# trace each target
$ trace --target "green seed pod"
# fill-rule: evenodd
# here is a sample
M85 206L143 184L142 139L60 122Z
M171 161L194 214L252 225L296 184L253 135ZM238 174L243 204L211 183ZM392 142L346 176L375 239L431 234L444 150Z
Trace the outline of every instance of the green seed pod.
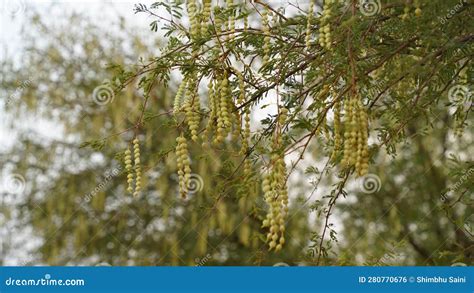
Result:
M138 137L133 140L134 152L134 167L136 179L135 182L135 189L133 194L134 196L138 196L141 190L141 174L140 155L140 149Z
M177 137L176 142L177 140L176 152L178 172L179 182L179 192L182 198L186 198L188 190L189 182L191 175L190 161L188 153L188 149L186 139L182 133L181 136Z
M199 23L197 19L197 8L196 1L194 0L188 0L187 3L187 11L190 23L190 34L193 39L198 38L199 36L200 29L199 27Z
M210 19L212 8L212 0L203 0L203 4L202 19L203 23L201 25L201 35L204 36L208 34L208 29L210 24L211 26L211 19Z
M232 41L234 37L235 33L235 13L233 10L229 18L229 38L228 36L229 41ZM234 1L232 0L227 0L226 3L228 9L232 7L234 5Z
M197 94L197 87L194 83L196 78L192 78L188 83L185 94L185 100L183 105L186 117L186 121L188 125L191 135L193 141L198 141L198 132L200 121L200 100Z
M320 19L319 36L319 42L320 46L329 50L331 47L332 38L331 37L331 31L330 20L332 13L332 6L333 2L332 0L328 0L324 3L322 15Z
M176 115L180 110L181 105L181 101L184 95L185 90L187 85L187 82L185 78L180 85L177 91L174 101L173 113Z
M264 43L263 48L264 52L263 61L263 65L267 64L269 62L270 58L270 54L271 48L270 44L271 40L270 35L270 29L268 17L268 8L265 8L262 13L262 29L264 33Z
M132 166L131 151L129 148L125 151L125 167L127 174L127 181L128 185L127 190L129 193L133 193L133 184L134 178Z
M267 237L267 242L269 242L269 249L275 249L275 252L281 250L284 242L285 222L288 211L288 194L286 186L286 165L284 159L284 152L281 145L282 141L281 137L282 133L282 125L286 122L287 118L288 110L283 107L279 109L278 126L275 132L276 137L272 146L272 153L268 170L268 172L264 178L262 187L265 200L269 207L269 210L263 225L265 227L269 226L269 233Z
M311 28L312 22L314 15L314 0L310 0L310 4L309 5L307 21L306 32L305 41L306 49L309 50L311 37Z

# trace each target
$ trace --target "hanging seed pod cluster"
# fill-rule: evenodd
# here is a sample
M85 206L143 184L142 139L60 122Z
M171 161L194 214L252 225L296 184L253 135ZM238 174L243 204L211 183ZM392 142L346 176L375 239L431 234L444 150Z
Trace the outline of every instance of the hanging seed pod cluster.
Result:
M177 145L176 149L177 163L178 172L179 180L179 192L182 198L186 198L188 191L189 182L191 175L190 159L189 157L187 141L183 134L176 139Z
M373 41L368 34L354 31L359 27L350 23L378 17L365 15L357 3L346 6L339 1L331 0L323 1L322 11L317 11L316 1L308 1L306 18L291 18L268 1L205 1L188 0L182 8L190 21L177 28L176 39L170 40L172 50L158 64L170 71L179 71L183 78L177 87L172 106L172 116L179 136L176 140L175 150L180 196L187 197L190 187L192 150L196 144L204 150L225 154L225 163L234 167L231 177L243 185L251 182L260 184L260 194L266 202L262 226L265 231L268 248L276 252L284 248L289 208L289 197L287 187L288 173L294 171L307 148L316 149L314 155L327 157L330 168L336 167L338 174L365 176L369 168L369 115L376 117L374 109L383 105L380 97L369 106L362 103L366 98L368 84L377 78L384 84L390 84L383 79L392 77L386 71L390 65L373 52L384 42L380 37L369 47L364 47L364 42ZM139 160L136 156L137 148L134 143L134 152L127 150L125 158L129 191L135 194L141 190ZM394 20L406 26L408 16L421 16L421 1L411 1L392 10L398 13ZM248 223L239 233L243 243L249 244L249 229ZM221 211L216 220L225 232L230 229ZM299 159L287 167L284 156L292 153L298 154ZM399 56L390 61L401 71ZM252 125L252 118L262 118L260 124ZM243 189L237 183L236 194L241 195ZM368 72L370 80L359 77L364 72ZM317 39L319 46L312 44L313 35ZM288 112L296 113L288 122ZM247 202L241 209L249 207ZM277 115L269 113L276 110ZM416 86L412 79L411 86Z
M190 131L192 140L197 142L198 138L198 130L201 118L200 117L200 108L201 110L199 97L197 94L197 90L194 77L187 84L185 94L185 98L183 106L185 114L187 124Z
M133 167L132 164L132 153L129 147L125 152L124 158L125 168L127 175L127 182L128 184L127 191L132 194L136 197L140 194L142 186L141 180L141 176L140 151L140 147L138 138L135 138L132 142L134 152L133 153Z
M286 186L286 166L284 158L284 150L282 147L282 140L283 128L287 119L288 110L285 108L281 108L277 122L270 161L269 169L263 181L263 190L265 200L270 208L264 221L262 226L270 229L267 235L267 241L270 249L281 250L285 240L284 234L285 232L285 222L288 212L288 194Z
M333 4L336 2L333 0L325 0L324 3L322 15L320 19L319 36L319 42L320 46L329 50L331 47L332 40L331 29L331 23L330 23L333 13Z
M445 95L451 83L458 82L464 68L470 68L471 54L466 50L472 39L464 27L453 29L453 23L463 23L467 8L463 5L450 22L444 21L442 29L454 33L457 39L441 43L428 38L430 34L407 32L409 26L432 33L442 27L426 20L437 6L445 8L443 3L414 0L391 5L377 1L368 2L328 0L320 2L309 0L296 9L269 1L240 1L188 0L167 6L170 18L160 18L168 41L158 57L137 69L141 78L139 87L148 95L157 81L167 84L178 71L184 80L177 86L169 121L178 136L174 146L179 187L173 187L183 198L190 194L191 170L202 157L214 156L219 174L218 178L206 178L207 183L221 187L212 198L222 198L222 194L236 195L235 202L244 197L250 183L257 183L260 187L255 194L265 201L264 206L255 206L254 219L262 220L261 230L247 221L239 233L241 242L249 246L250 227L266 234L266 245L274 252L284 249L289 209L287 182L290 173L304 169L316 177L316 182L337 183L331 194L335 200L344 193L347 180L368 174L371 155L376 159L382 148L390 155L403 137L407 124L424 114ZM133 150L127 150L125 156L128 191L137 195L141 189L140 148L133 143ZM219 207L215 226L227 232L233 229L228 206L219 200L212 206ZM459 104L453 118L456 123L456 133L460 135L467 122L467 112ZM369 120L378 133L369 151ZM238 207L240 212L250 209L247 202ZM193 154L196 146L204 150L204 154ZM318 164L323 159L327 160L323 171ZM200 227L203 234L210 232L209 227ZM143 116L150 117L143 102ZM202 195L196 197L197 206L201 204ZM199 251L204 253L205 245L200 242ZM468 83L457 88L463 93ZM422 67L427 69L420 75L417 71ZM137 129L147 121L138 121ZM446 74L437 74L442 67ZM306 160L308 152L314 156ZM317 39L317 46L311 41Z
M312 21L314 17L314 0L310 0L310 2L308 12L306 29L305 44L306 48L309 49L310 45L312 29Z
M333 151L331 155L331 159L334 161L337 157L338 153L341 149L342 144L341 131L341 114L342 104L340 101L336 101L336 102L333 108L334 116L334 139L333 137L334 144ZM335 96L334 92L332 92L332 96Z
M176 141L175 151L179 184L179 193L184 199L189 191L191 175L191 161L188 143L198 143L204 147L220 147L228 142L239 146L239 154L242 158L242 176L247 184L252 176L252 162L250 155L252 151L251 123L253 96L247 94L249 90L255 89L257 85L247 82L255 77L252 68L236 55L236 60L230 61L229 56L234 51L233 43L241 34L248 33L249 29L248 15L237 17L246 10L237 9L233 0L227 0L224 6L213 6L213 1L206 0L200 5L194 0L188 0L185 7L189 18L189 29L188 34L193 65L205 64L207 58L220 62L208 72L202 75L198 69L180 68L184 78L177 89L172 106L174 115L180 134ZM288 115L288 108L280 106L272 132L271 150L268 163L261 187L268 211L262 225L267 231L267 242L270 250L281 251L285 242L286 221L288 214L287 167L285 161L284 131ZM367 131L367 115L358 99L336 101L333 108L334 116L334 148L331 155L334 162L340 151L344 155L343 166L354 166L359 175L365 174L368 168ZM259 48L262 66L258 71L264 70L270 59L272 43L272 26L277 27L278 15L264 4L259 11L260 29L259 35L263 45ZM319 23L320 27L319 42L322 47L329 49L332 42L330 21L333 13L333 1L325 1L323 13ZM126 169L128 173L129 190L136 194L141 188L139 179L135 179L140 173L135 158L135 167L131 166L130 151L126 155ZM315 2L311 0L309 8L304 45L309 51ZM335 89L327 83L315 98L322 100L335 95ZM198 90L202 81L208 79L206 96L201 98ZM324 112L323 123L324 137L331 140ZM248 239L249 232L244 229L239 232L243 239ZM204 40L210 47L200 47L195 44ZM131 184L135 181L135 189Z
M369 158L368 145L368 117L365 109L360 100L360 97L356 95L350 98L345 105L344 134L344 156L342 162L342 166L353 166L360 177L368 173L368 162Z

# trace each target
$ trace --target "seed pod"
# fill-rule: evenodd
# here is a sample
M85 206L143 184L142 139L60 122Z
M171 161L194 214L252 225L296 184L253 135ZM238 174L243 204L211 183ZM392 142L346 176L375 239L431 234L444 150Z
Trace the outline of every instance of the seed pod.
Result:
M135 180L135 189L133 194L134 196L138 196L141 190L141 174L140 155L140 149L138 137L133 140L134 152L134 166L136 179Z
M268 17L268 8L265 8L262 13L262 25L263 25L262 29L265 36L264 37L264 41L263 48L264 52L263 61L263 65L267 64L269 62L270 58L270 53L271 49L270 44L271 40L270 35L270 29Z
M232 11L229 17L229 41L232 41L234 37L235 31L235 13L236 12ZM232 6L234 5L234 1L232 0L227 0L226 3L228 9L233 7Z
M246 155L248 151L249 146L250 134L250 109L248 105L245 110L244 121L244 129L243 133L242 144L240 153L243 155ZM246 169L250 167L251 166L244 165L244 169L244 173L246 173L245 171L251 171Z
M217 133L216 137L215 142L218 143L222 142L228 134L228 130L231 124L229 112L229 104L228 100L231 99L229 86L228 75L224 73L224 76L220 84L219 91L219 109L217 123Z
M357 150L357 159L355 167L357 172L359 176L364 176L368 171L368 158L369 160L368 153L368 120L366 111L359 99L358 99L357 103L359 132L359 136Z
M308 13L306 31L305 41L306 49L308 50L310 46L311 34L311 26L312 20L314 16L314 0L310 0L309 8Z
M332 5L334 0L326 0L324 4L323 9L322 15L320 19L319 36L319 42L320 46L329 50L331 47L332 38L331 33L330 20L332 13Z
M267 235L267 242L269 242L269 249L275 249L275 252L281 250L284 242L285 221L288 211L288 195L286 185L286 165L284 159L284 150L282 150L282 141L281 137L284 123L286 123L288 111L286 108L281 108L277 122L277 127L275 132L276 138L273 143L272 148L272 153L270 161L269 171L264 178L262 187L264 194L264 198L269 207L269 210L262 226L269 228L269 232Z
M349 167L351 164L351 159L350 161L352 149L352 128L353 130L352 123L353 112L352 103L352 99L348 99L350 100L345 104L344 127L344 154L343 158L342 163L345 167Z
M187 82L185 78L180 85L178 89L175 97L174 102L173 114L176 115L180 110L181 105L181 101L184 95L185 90L187 85Z
M190 34L193 39L198 38L200 30L199 25L197 18L197 8L196 1L194 0L187 0L187 11L190 22Z
M220 34L218 33L222 32L222 27L224 24L222 18L218 16L219 12L219 8L217 5L215 8L214 6L214 11L215 25L215 29L217 34ZM217 50L220 50L218 47Z
M218 109L216 103L216 96L214 88L214 83L212 79L211 79L208 85L208 101L210 110L209 113L209 117L206 126L204 130L203 136L205 140L203 143L203 147L207 145L207 141L206 140L209 134L212 134L214 130L215 122L217 118L217 113Z
M369 157L368 148L368 118L367 113L358 96L352 96L349 100L346 110L344 122L344 157L342 163L345 167L349 167L354 166L358 176L364 176L368 171L368 161Z
M190 161L188 153L188 149L186 139L182 133L181 136L177 137L176 141L177 141L176 151L179 182L179 192L182 198L186 198L188 190L189 182L191 175Z
M198 141L198 130L200 122L200 100L197 94L197 86L194 84L195 78L192 78L188 83L185 94L185 101L183 105L185 111L186 119L191 135L193 141Z
M240 114L232 100L233 99L228 99L229 104L229 108L231 113L230 119L231 117L231 121L230 124L233 128L232 135L233 141L237 141L240 136L241 132L242 119Z
M333 151L331 155L331 160L333 160L334 161L337 155L341 148L341 141L342 143L341 134L341 106L342 102L338 101L334 104L333 112L334 110L334 146Z
M203 24L201 24L201 35L204 36L208 34L208 29L210 24L211 26L211 19L210 19L212 8L212 0L203 0L203 7L202 16Z
M244 31L246 32L248 30L249 24L248 19L248 15L246 14L243 19L244 25Z
M128 186L127 190L131 195L133 192L133 186L134 178L132 166L132 162L131 151L129 147L125 152L125 167L127 175L127 180Z

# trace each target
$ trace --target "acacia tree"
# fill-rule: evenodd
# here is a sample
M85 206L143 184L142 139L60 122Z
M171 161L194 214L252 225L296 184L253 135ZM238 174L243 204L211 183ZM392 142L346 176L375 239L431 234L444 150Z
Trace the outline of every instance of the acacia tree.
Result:
M341 197L347 194L346 183L354 177L363 177L376 168L375 159L385 153L396 158L398 145L430 128L440 109L451 109L450 118L442 121L444 127L453 129L460 137L467 124L471 108L470 91L472 76L472 3L467 1L323 1L289 1L287 6L279 6L270 1L229 1L221 2L188 0L184 1L159 1L148 7L142 4L136 6L136 13L145 13L156 18L151 24L152 31L165 30L167 42L158 56L138 66L137 71L119 73L117 89L140 77L139 88L143 90L142 113L148 110L151 93L156 85L166 85L171 74L180 73L183 79L173 103L174 115L171 121L178 133L176 152L181 195L185 198L194 164L200 154L188 153L188 145L197 144L220 151L227 145L239 148L241 161L225 182L225 190L239 186L245 189L249 182L261 182L266 208L262 220L269 251L280 252L284 247L288 230L285 224L291 216L288 212L289 198L287 188L288 178L305 158L305 152L317 146L316 162L325 162L323 171L313 168L307 172L316 172L335 182L324 202L318 201L314 207L324 219L321 230L313 235L313 252L319 265L321 257L327 257L336 233L329 218ZM129 164L131 190L140 188L140 172L134 172ZM138 131L146 122L140 117L136 123ZM273 108L266 116L262 118L262 108ZM442 183L437 191L441 193L446 186ZM472 165L467 161L460 164L464 167ZM234 182L238 173L240 183Z
M93 264L97 259L113 264L161 265L166 264L274 264L281 261L291 264L447 264L457 261L468 262L472 253L472 241L465 226L470 210L472 184L465 177L472 168L472 138L468 130L471 107L469 96L472 77L472 4L453 1L410 2L342 1L291 1L283 8L270 1L205 1L162 1L149 6L138 5L135 11L157 18L151 24L152 31L165 30L165 44L153 44L160 49L160 55L135 62L112 49L127 41L116 38L109 47L107 38L78 26L86 35L83 44L88 53L80 56L53 48L51 52L39 50L23 68L31 68L42 81L27 87L15 109L23 109L26 100L30 111L38 111L37 96L43 97L44 105L58 107L69 132L80 138L72 143L66 140L44 145L27 137L10 153L19 172L28 169L27 181L35 183L22 210L44 240L38 259L51 264ZM114 90L114 101L99 108L89 100L96 88ZM352 181L360 177L368 183L375 179L375 194L365 195L370 185L354 194ZM51 171L46 187L31 166L40 159L49 163L41 169ZM77 166L86 165L79 171L68 164L57 167L59 154L75 154ZM50 84L50 77L36 72L60 72L61 82L48 87L47 96L37 92ZM100 59L114 63L115 76L94 64ZM100 74L85 82L76 82L75 72ZM101 165L83 159L102 154ZM453 151L457 155L451 170L447 158ZM40 56L60 57L47 64ZM430 176L423 180L406 168ZM22 81L21 70L10 77ZM8 79L5 88L19 87ZM139 38L135 38L137 51L143 46ZM77 41L67 37L69 49ZM81 109L77 115L71 115L72 109ZM438 154L444 160L435 160L432 154ZM80 211L71 217L71 207ZM409 189L400 191L401 181ZM110 81L96 87L104 78ZM54 118L54 110L45 117ZM204 187L196 192L196 183ZM93 204L83 204L86 197ZM335 221L341 219L339 230Z

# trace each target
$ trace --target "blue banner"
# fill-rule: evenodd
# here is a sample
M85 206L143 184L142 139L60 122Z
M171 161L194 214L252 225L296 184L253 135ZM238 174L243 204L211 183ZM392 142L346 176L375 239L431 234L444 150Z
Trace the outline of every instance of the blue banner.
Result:
M386 292L419 292L474 293L474 267L0 267L0 292L143 292L270 292L274 293L281 292Z

